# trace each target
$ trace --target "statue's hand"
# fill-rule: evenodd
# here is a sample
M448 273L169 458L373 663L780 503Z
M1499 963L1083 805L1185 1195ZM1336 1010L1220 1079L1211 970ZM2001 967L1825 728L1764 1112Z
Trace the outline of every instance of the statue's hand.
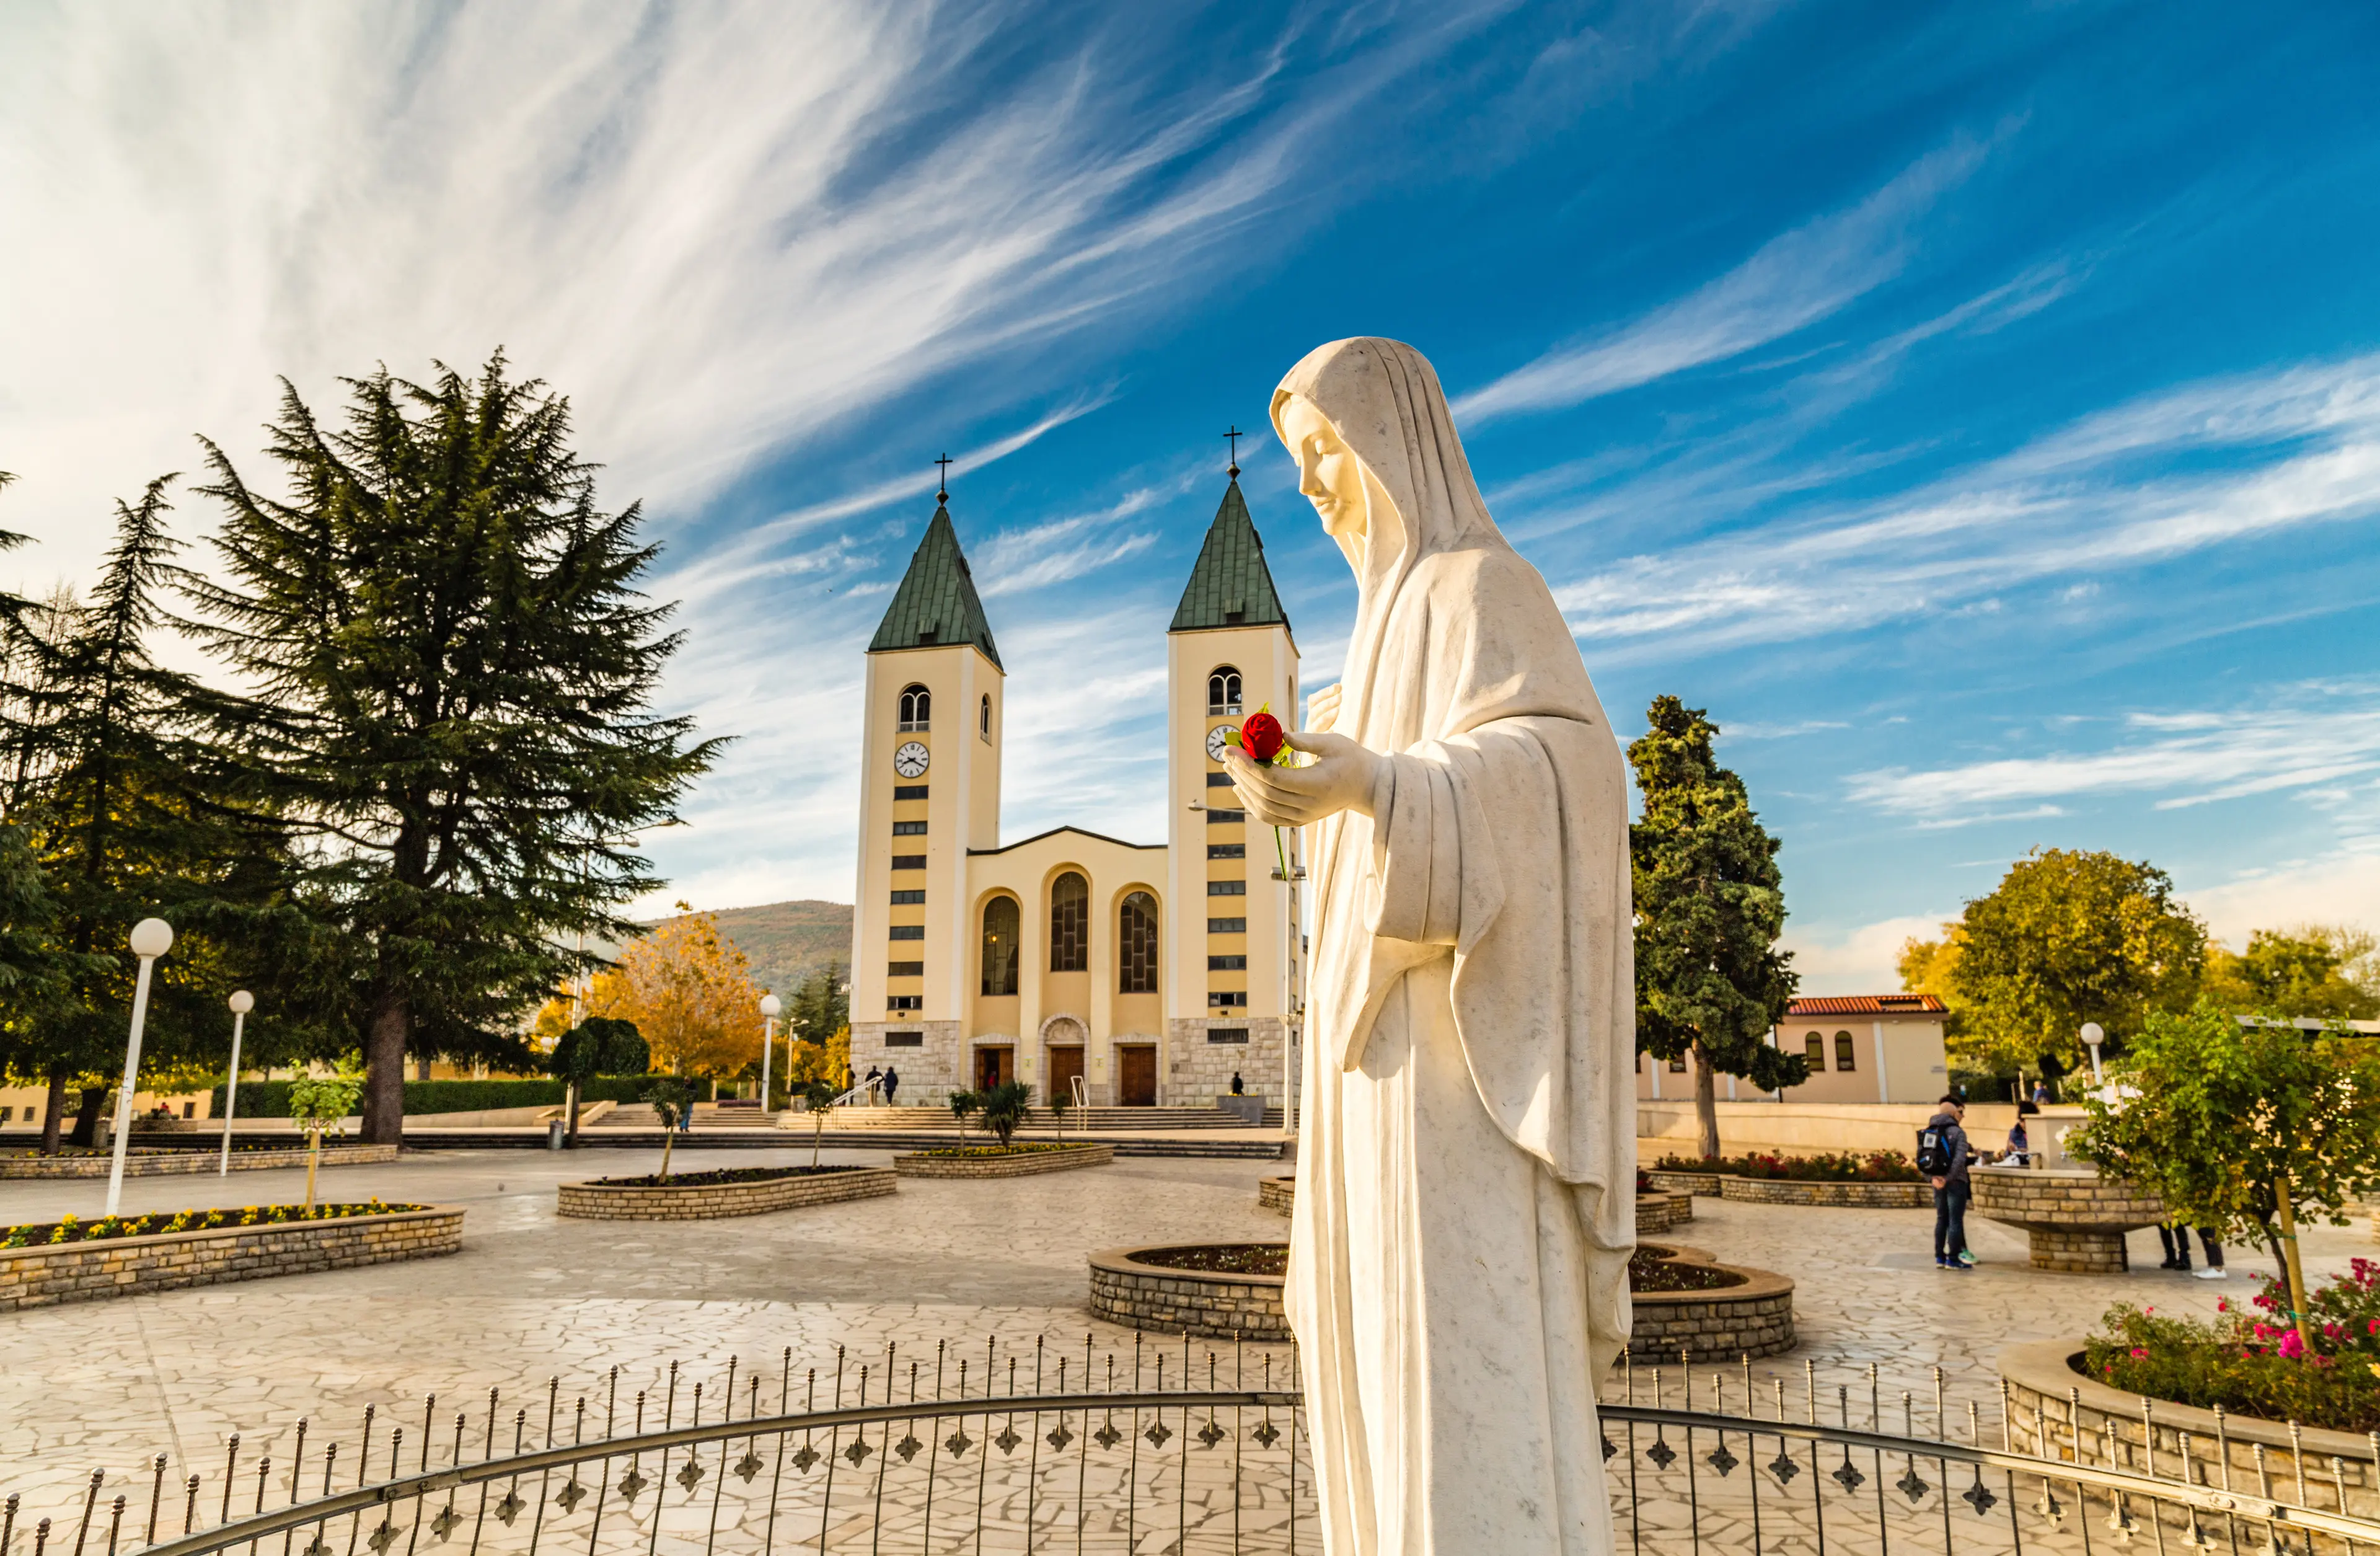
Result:
M1311 765L1293 767L1262 765L1236 748L1226 749L1224 761L1241 802L1256 821L1272 826L1305 826L1348 808L1368 816L1374 812L1373 793L1385 760L1352 739L1324 732L1284 735L1288 747L1317 759Z
M1335 683L1312 694L1307 700L1305 729L1308 733L1327 732L1333 728L1340 704L1342 686Z

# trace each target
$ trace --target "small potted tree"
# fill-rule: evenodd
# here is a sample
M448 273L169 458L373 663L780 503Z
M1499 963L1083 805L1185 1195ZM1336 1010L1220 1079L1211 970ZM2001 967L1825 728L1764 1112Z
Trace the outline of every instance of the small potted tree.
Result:
M650 1052L633 1022L613 1018L589 1017L562 1035L547 1060L548 1074L566 1082L566 1139L574 1149L577 1144L584 1083L600 1076L640 1076L650 1064Z
M839 1094L832 1083L821 1078L814 1078L804 1082L796 1094L804 1100L814 1123L813 1153L812 1169L818 1168L824 1120Z
M670 1175L671 1157L675 1135L698 1099L700 1086L695 1080L678 1076L656 1076L649 1080L644 1088L644 1100L653 1108L664 1132L663 1158L658 1175L659 1180L665 1183Z

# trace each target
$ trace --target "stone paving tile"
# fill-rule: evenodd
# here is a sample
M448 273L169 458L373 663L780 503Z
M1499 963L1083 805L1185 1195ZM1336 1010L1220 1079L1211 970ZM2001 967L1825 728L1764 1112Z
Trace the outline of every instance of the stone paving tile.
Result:
M310 1416L306 1491L318 1487L323 1444L343 1442L339 1485L362 1469L385 1475L395 1426L412 1466L430 1415L434 1464L450 1456L455 1411L467 1412L466 1458L488 1440L492 1388L496 1440L507 1446L520 1407L526 1441L540 1441L549 1378L556 1378L563 1439L583 1395L590 1438L609 1409L626 1430L643 1389L650 1426L667 1409L683 1422L699 1381L710 1420L733 1360L737 1408L779 1409L781 1391L828 1404L840 1343L847 1394L881 1398L888 1341L896 1389L930 1397L938 1342L945 1392L981 1391L987 1338L999 1335L994 1382L1029 1387L1037 1337L1048 1388L1062 1355L1077 1387L1086 1334L1101 1381L1110 1357L1130 1373L1134 1336L1087 1318L1085 1254L1097 1247L1167 1241L1279 1239L1283 1222L1257 1206L1256 1186L1278 1163L1131 1159L1099 1170L998 1182L905 1182L897 1197L710 1223L565 1222L552 1212L555 1182L651 1171L659 1151L603 1149L565 1157L522 1151L440 1152L332 1174L329 1193L468 1205L465 1252L446 1258L44 1309L0 1319L0 1489L26 1494L26 1519L74 1506L93 1466L146 1512L146 1454L167 1453L170 1482L196 1470L216 1507L228 1433L240 1432L239 1503L252 1503L259 1456L272 1455L268 1497L285 1500L298 1420ZM2008 1343L2082 1332L2117 1299L2203 1313L2252 1282L2199 1282L2142 1268L2120 1277L2034 1273L2021 1234L1971 1217L1970 1234L1986 1264L1962 1275L1932 1267L1929 1212L1769 1206L1697 1198L1695 1221L1669 1239L1795 1278L1801 1350L1753 1365L1758 1414L1772 1413L1779 1380L1794 1417L1809 1408L1807 1363L1816 1364L1823 1416L1866 1424L1871 1364L1885 1428L1900 1428L1903 1390L1920 1431L1931 1428L1934 1367L1947 1371L1951 1435L1962 1437L1970 1398L1996 1440L1994 1355ZM1021 1543L1028 1499L1037 1528L1073 1536L1073 1489L1043 1470L1028 1498L1022 1464L1003 1463L982 1482L1001 1524L986 1550ZM96 1214L104 1185L15 1183L0 1185L0 1222ZM705 1538L674 1492L661 1529L614 1505L599 1548L692 1549ZM1194 1448L1188 1518L1229 1550L1229 1464ZM887 1525L925 1534L923 1465L892 1466L880 1451L868 1467L885 1465ZM1750 1549L1742 1470L1706 1494L1706 1539ZM720 1474L716 1453L691 1507L720 1487L722 1527L750 1532L766 1513L759 1492ZM1672 1480L1640 1464L1640 1518L1691 1538ZM128 1209L171 1209L212 1198L207 1179L128 1183ZM1743 1409L1742 1368L1696 1363L1694 1404ZM1282 1513L1277 1483L1241 1490L1242 1534L1262 1544ZM2335 1269L2371 1246L2362 1227L2309 1232L2310 1264ZM1149 1497L1173 1501L1186 1431L1140 1465ZM682 1167L808 1161L807 1149L678 1153ZM302 1194L302 1172L245 1173L234 1191L240 1203ZM1815 1538L1783 1496L1763 1505L1768 1541ZM1248 1383L1287 1372L1284 1354L1249 1346L1239 1356ZM1160 1348L1169 1384L1184 1370L1180 1341L1142 1346L1143 1380L1152 1382ZM1189 1364L1203 1382L1209 1357L1228 1382L1232 1347L1194 1341ZM1873 1541L1874 1518L1862 1528L1828 1526L1829 1544L1850 1551ZM355 1465L366 1405L378 1413L370 1466ZM1086 1527L1086 1549L1124 1549L1122 1529ZM484 1537L487 1550L520 1548L527 1522ZM1101 1472L1120 1498L1123 1470L1084 1463L1095 1502ZM1170 1526L1138 1528L1139 1549L1168 1549ZM2155 1234L2133 1234L2132 1258L2155 1266ZM1683 1403L1675 1368L1662 1368L1663 1403ZM878 1162L885 1152L828 1151L829 1161ZM946 1461L932 1477L944 1500L956 1482ZM1653 1399L1651 1368L1632 1380L1640 1402ZM680 1362L679 1396L665 1406L671 1359ZM947 1499L936 1511L932 1547L942 1548ZM787 1493L813 1519L815 1489ZM2235 1272L2270 1266L2237 1249Z

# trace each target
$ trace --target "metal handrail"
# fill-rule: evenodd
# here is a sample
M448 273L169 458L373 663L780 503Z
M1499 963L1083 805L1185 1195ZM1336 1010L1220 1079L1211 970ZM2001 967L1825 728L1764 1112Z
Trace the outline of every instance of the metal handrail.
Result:
M1183 1391L981 1396L916 1401L743 1418L560 1446L405 1475L259 1513L142 1548L144 1556L202 1556L236 1544L438 1492L580 1465L742 1438L953 1416L1078 1412L1106 1409L1297 1408L1303 1397L1298 1392L1261 1391Z
M2380 1541L2380 1521L2338 1513L2213 1486L1943 1440L1899 1437L1852 1428L1621 1404L1599 1405L1599 1416L1609 1421L1793 1439L1798 1441L2002 1469L2107 1491L2186 1503L2204 1511L2303 1527L2366 1543Z

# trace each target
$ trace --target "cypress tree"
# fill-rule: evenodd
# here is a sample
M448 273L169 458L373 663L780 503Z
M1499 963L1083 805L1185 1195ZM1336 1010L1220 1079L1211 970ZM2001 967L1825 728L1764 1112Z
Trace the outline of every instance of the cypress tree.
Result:
M536 1064L512 1032L517 1013L596 959L568 949L576 934L621 941L637 932L613 909L659 883L627 841L641 829L667 823L684 786L711 761L718 742L693 740L690 720L657 716L649 706L662 666L680 640L635 587L657 551L638 539L639 507L599 512L593 468L571 450L569 404L538 382L511 382L501 352L472 380L443 369L426 385L378 372L348 381L344 420L325 428L287 383L266 452L287 483L284 499L253 489L218 446L206 444L225 520L218 540L225 582L194 588L215 648L253 692L221 711L222 734L251 757L253 780L303 836L303 893L332 923L340 1011L366 1053L365 1138L394 1142L402 1131L402 1067L408 1051Z
M1786 918L1776 842L1760 825L1741 778L1718 763L1713 747L1718 726L1673 696L1661 695L1648 707L1648 731L1628 748L1643 808L1631 832L1639 1051L1665 1062L1693 1053L1700 1155L1719 1155L1714 1077L1719 1073L1746 1077L1766 1091L1806 1080L1806 1060L1770 1046L1768 1037L1791 1002L1797 981L1788 954L1775 949Z

